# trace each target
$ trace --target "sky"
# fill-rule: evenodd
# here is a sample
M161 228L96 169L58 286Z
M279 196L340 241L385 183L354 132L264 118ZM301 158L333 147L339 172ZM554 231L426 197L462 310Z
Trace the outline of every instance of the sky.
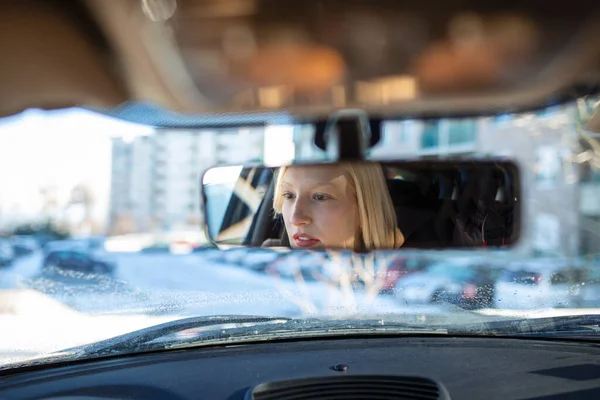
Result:
M111 169L111 137L133 137L153 134L154 128L119 120L78 108L54 111L30 110L14 116L0 119L0 225L27 222L40 216L43 199L40 193L41 187L57 187L59 203L66 203L74 186L83 183L90 187L96 200L94 219L102 223L108 222ZM293 126L268 126L265 130L265 164L270 165L286 164L294 158ZM231 170L216 169L207 177L209 181L230 180Z
M72 187L80 183L86 183L91 186L99 202L97 208L97 218L104 218L108 212L108 200L110 184L111 156L110 138L117 136L135 136L153 133L153 128L113 119L82 109L68 109L55 111L29 110L16 116L0 119L0 225L12 218L24 218L35 216L39 211L41 203L40 186L56 185L62 200L68 196Z

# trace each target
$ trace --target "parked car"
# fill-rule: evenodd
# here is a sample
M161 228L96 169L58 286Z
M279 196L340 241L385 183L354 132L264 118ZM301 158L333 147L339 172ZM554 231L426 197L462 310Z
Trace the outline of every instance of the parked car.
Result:
M268 275L277 276L286 279L296 279L299 277L306 281L313 281L317 280L326 281L335 281L339 279L339 272L335 268L336 263L328 263L326 259L326 254L316 251L294 251L285 253L267 265L265 271Z
M257 248L236 247L221 251L213 261L231 265L235 265L258 272L264 272L267 267L273 262L277 260L280 256L280 252Z
M155 243L153 244L148 246L141 249L141 253L148 254L170 254L171 252L171 245L168 243Z
M39 247L38 242L34 238L26 236L15 236L10 239L16 257L19 257L29 255L35 252Z
M248 253L244 259L243 266L259 272L264 272L268 265L278 259L282 256L280 252L269 251L262 249L252 249Z
M44 259L42 267L44 271L49 271L56 269L66 271L73 271L85 273L100 274L112 274L116 268L116 262L111 258L90 253L76 249L64 249L50 252Z
M427 258L399 257L394 259L385 271L384 282L380 292L382 294L393 294L398 280L410 274L422 271L427 267Z
M201 254L207 251L218 251L219 249L215 244L211 242L207 242L207 243L193 245L190 253L193 254Z
M5 266L10 265L14 261L15 255L12 244L6 239L0 238L0 266Z
M514 309L533 309L563 307L572 306L577 299L580 289L578 284L583 280L581 269L577 266L572 266L565 262L557 262L553 260L530 260L509 265L496 283L494 304L497 308Z
M463 262L453 260L452 262L439 261L432 264L421 272L416 272L398 280L394 293L397 299L408 304L427 304L450 303L465 309L487 308L493 306L494 292L494 280L497 270L486 264L480 264L472 260Z
M588 256L580 257L579 260L582 271L582 278L579 287L579 292L577 300L579 304L576 306L588 308L596 308L600 307L600 258L596 255L594 256Z
M46 256L55 251L64 250L70 250L70 249L83 251L87 251L89 246L88 242L83 240L77 239L70 239L66 240L57 240L51 241L45 244L43 248L43 252L45 256Z

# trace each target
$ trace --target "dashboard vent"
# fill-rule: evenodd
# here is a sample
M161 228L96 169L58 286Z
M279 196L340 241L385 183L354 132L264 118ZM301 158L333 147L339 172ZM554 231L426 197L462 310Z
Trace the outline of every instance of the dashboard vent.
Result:
M447 390L440 384L432 380L418 377L386 376L369 376L351 375L349 376L314 378L264 383L253 388L247 393L246 400L280 400L303 399L335 400L340 399L362 399L385 400L409 399L414 400L450 400Z

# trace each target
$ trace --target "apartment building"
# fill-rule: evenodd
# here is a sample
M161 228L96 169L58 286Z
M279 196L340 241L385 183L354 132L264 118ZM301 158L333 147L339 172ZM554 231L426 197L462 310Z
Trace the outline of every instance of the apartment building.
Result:
M160 129L151 135L129 139L117 138L113 140L111 194L110 233L121 233L197 229L200 223L199 199L200 195L200 176L204 170L215 165L234 165L262 159L264 150L264 137L262 127L249 129L232 129L220 132L204 130Z
M569 159L580 150L578 136L574 122L576 110L572 107L558 107L541 112L519 115L502 115L472 119L443 119L424 122L415 120L384 122L381 141L369 151L369 158L382 160L406 157L506 157L516 161L520 165L521 176L523 220L521 242L516 250L526 255L556 255L569 256L589 252L591 243L600 236L600 207L596 194L600 194L600 174L588 173L587 182L580 182L582 175L581 165ZM309 125L297 128L296 139L296 157L315 160L325 158L324 153L313 144L314 131Z

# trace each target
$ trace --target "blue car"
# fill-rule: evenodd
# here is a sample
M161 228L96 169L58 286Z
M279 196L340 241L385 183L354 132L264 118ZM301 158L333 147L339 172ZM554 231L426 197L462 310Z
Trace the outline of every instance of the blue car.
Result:
M44 259L43 264L43 270L48 271L54 269L66 271L73 271L92 274L105 274L110 275L116 270L116 262L82 251L74 249L68 249L66 250L59 250L50 252Z
M15 256L14 250L11 244L8 240L0 238L0 266L7 266L11 265L14 260Z

